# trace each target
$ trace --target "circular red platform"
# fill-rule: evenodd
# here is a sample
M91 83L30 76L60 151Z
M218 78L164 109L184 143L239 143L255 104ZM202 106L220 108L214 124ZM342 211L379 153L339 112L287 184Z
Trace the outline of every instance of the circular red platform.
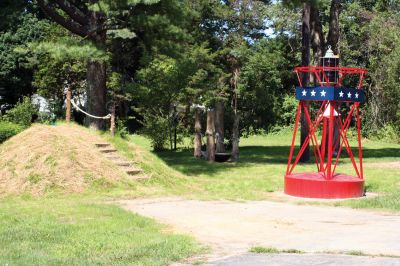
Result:
M335 174L331 180L326 180L323 173L302 173L298 174L292 174L285 177L285 193L292 196L308 198L338 199L362 197L364 194L364 180L357 177L340 174Z

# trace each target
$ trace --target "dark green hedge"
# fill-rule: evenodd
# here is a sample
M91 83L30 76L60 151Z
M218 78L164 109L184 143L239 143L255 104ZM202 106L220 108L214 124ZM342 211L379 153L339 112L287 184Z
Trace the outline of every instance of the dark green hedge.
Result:
M23 130L23 127L17 124L12 123L10 122L0 121L0 143L4 142L4 141L13 136L17 134Z

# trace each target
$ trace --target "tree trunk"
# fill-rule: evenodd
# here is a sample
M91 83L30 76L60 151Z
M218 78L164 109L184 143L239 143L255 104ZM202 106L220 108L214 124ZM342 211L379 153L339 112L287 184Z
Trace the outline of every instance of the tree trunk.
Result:
M68 87L66 95L66 121L67 123L71 122L71 104L72 92L70 88L71 87Z
M92 62L94 61L88 63L87 70L87 79L88 113L97 116L106 116L106 68L105 63L101 62ZM99 130L100 129L104 129L105 124L103 119L96 119L87 117L88 125L90 128Z
M311 24L311 44L313 51L313 57L314 61L313 64L315 65L319 65L320 63L320 58L324 56L325 52L325 38L323 33L322 24L320 20L320 16L318 8L314 6L311 6L311 12L310 16Z
M207 113L207 128L206 132L207 140L207 160L210 161L215 161L215 111L213 110L209 110Z
M233 83L234 87L233 99L232 104L234 112L234 118L232 132L232 149L231 160L234 161L238 161L239 159L239 139L240 135L239 128L240 116L238 110L238 84L240 73L240 69L236 68L234 71Z
M187 103L185 107L184 117L183 120L183 124L184 128L188 129L190 125L190 110L191 104L189 103Z
M340 0L332 0L330 10L329 32L328 34L327 41L328 45L331 45L332 49L333 50L335 54L339 54L339 44L338 46L339 40L339 19L341 4L340 5Z
M195 113L195 126L194 145L194 157L197 158L201 158L201 145L202 147L201 138L201 112L199 108L196 108Z
M310 22L311 4L307 2L303 4L302 25L302 65L307 67L310 63L310 41L311 37ZM309 127L305 117L304 112L302 112L301 117L301 138L300 145L302 146L309 134ZM308 145L302 155L300 159L301 162L306 162L310 160L310 150ZM302 80L303 86L308 86L309 82L309 73L304 73Z
M219 153L223 153L225 152L224 139L224 103L220 101L218 101L215 106L216 106L216 118L215 122L216 140L216 152Z
M231 157L232 161L236 161L235 162L239 160L239 128L240 116L237 110L235 110L234 113L233 129L232 140L232 155Z
M101 61L89 61L87 67L87 86L88 108L88 113L97 116L106 116L106 95L107 91L106 86L106 63ZM93 33L92 42L100 49L105 49L106 37L106 31L100 29L103 29L105 20L104 16L100 13L96 12L91 12L89 18L89 26ZM88 124L90 128L97 129L105 129L105 124L103 119L95 119L88 117Z

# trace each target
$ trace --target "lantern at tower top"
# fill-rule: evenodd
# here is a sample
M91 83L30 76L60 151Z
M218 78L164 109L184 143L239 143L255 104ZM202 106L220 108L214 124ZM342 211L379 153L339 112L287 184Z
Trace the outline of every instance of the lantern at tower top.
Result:
M339 56L334 54L333 49L332 51L331 46L328 46L328 49L324 57L321 57L321 65L324 69L334 67L338 67L339 65ZM339 77L339 72L336 70L326 70L325 72L327 79L328 80L324 81L325 84L329 83L330 84L335 85L338 83Z

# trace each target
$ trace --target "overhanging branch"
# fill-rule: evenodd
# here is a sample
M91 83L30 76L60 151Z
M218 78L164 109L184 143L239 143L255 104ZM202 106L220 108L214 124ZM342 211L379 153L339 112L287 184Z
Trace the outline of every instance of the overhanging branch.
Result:
M47 15L57 23L59 24L73 33L78 35L82 37L86 37L88 34L87 29L81 25L75 22L71 19L68 19L59 14L55 9L43 0L37 0L38 5L41 7L46 14Z
M83 26L87 26L89 22L88 21L86 14L85 14L80 10L69 2L70 1L64 0L57 0L55 1L62 10L75 21Z

